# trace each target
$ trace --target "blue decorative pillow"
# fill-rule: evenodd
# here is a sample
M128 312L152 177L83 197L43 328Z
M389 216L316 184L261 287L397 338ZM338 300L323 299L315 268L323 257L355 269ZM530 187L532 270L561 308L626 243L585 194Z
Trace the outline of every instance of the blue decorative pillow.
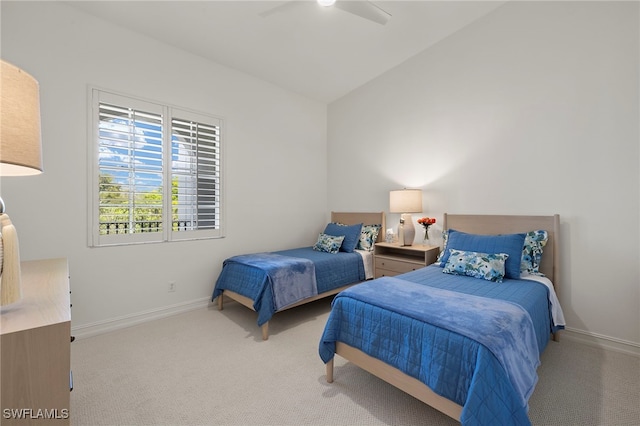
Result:
M442 260L445 255L447 251L448 231L449 230L443 230L442 233L443 244L443 248L441 252L439 254L437 258L435 263L439 265L442 265Z
M372 251L375 243L378 237L378 235L382 226L378 224L374 225L363 225L359 240L356 249L363 250Z
M344 240L340 249L340 251L349 252L349 253L354 251L359 241L362 228L362 223L354 225L346 225L338 223L329 223L326 227L323 233L332 236L344 236Z
M443 270L444 273L474 277L500 283L505 275L505 263L509 255L504 253L491 254L485 253L462 251L453 249L449 249L449 256Z
M320 234L316 243L312 248L317 251L325 252L333 254L338 253L343 242L345 236L333 236L322 233Z
M522 252L521 264L520 268L521 272L527 272L534 275L545 276L539 270L540 265L543 252L543 247L547 244L548 238L548 233L544 230L529 231L526 235Z
M464 251L472 251L491 254L500 253L504 253L508 255L505 264L505 277L515 279L520 278L520 266L525 237L525 233L517 234L493 235L487 235L469 234L452 229L448 229L447 249L452 249ZM445 266L450 254L449 250L445 254L441 261L441 266Z

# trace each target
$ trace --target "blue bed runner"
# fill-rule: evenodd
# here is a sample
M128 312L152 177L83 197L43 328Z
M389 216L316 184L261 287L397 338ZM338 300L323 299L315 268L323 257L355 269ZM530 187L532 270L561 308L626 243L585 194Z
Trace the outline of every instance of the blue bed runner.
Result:
M265 272L274 297L275 309L278 310L304 299L318 294L315 272L315 266L313 262L307 259L293 257L272 253L258 253L254 254L234 256L225 260L222 267L234 263L257 268Z

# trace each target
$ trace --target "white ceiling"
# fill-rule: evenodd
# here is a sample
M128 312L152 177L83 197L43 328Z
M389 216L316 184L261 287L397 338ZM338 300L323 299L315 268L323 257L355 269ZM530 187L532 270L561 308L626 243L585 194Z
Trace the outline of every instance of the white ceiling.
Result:
M373 1L376 5L392 15L387 25L380 25L336 8L324 8L309 0L300 0L294 5L264 18L261 14L287 1L158 1L147 0L143 1L71 1L67 3L88 13L226 66L242 71L282 87L323 102L330 103L385 72L502 5L506 1Z

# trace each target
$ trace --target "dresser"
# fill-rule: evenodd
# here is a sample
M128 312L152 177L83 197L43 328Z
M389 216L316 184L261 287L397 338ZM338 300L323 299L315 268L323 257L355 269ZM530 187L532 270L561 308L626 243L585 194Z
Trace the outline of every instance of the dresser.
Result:
M374 245L374 272L375 278L386 276L393 276L412 271L429 265L435 262L439 253L439 247L416 244L409 246L401 246L396 243L389 243L381 242Z
M0 420L1 425L41 425L46 424L69 425L70 393L70 326L71 318L69 277L67 260L62 258L21 262L21 269L23 298L14 304L2 307L0 313L1 340L0 345L0 403L1 407Z

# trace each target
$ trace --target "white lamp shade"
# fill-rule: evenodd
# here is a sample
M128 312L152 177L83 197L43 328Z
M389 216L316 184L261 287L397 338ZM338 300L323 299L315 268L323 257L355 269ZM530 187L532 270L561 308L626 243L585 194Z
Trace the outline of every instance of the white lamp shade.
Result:
M423 211L422 206L422 190L418 189L404 189L400 190L394 190L390 191L390 213L418 213Z
M19 176L39 174L42 170L41 135L39 91L38 82L30 75L24 71L2 60L1 65L0 106L0 176Z

